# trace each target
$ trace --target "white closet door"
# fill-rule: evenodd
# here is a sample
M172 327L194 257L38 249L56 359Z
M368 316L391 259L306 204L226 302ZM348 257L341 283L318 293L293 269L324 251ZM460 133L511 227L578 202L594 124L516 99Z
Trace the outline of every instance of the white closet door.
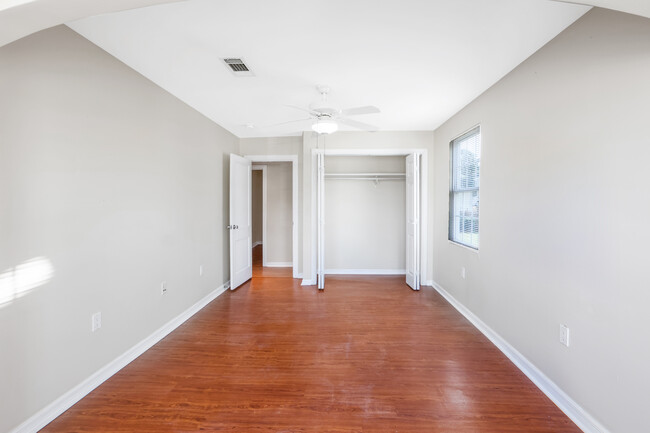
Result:
M252 198L251 161L238 155L230 154L230 223L228 227L230 234L230 266L231 290L235 289L245 282L252 278Z
M325 207L324 199L324 175L325 171L324 162L324 153L317 153L318 163L317 193L318 197L318 207L317 211L318 215L318 240L317 275L318 285L318 289L324 289L324 269L325 251L324 242L325 244L324 235L324 205Z
M419 243L420 235L420 223L419 219L420 213L420 194L419 190L420 184L419 155L415 154L411 154L406 157L406 283L414 290L420 290L420 271L419 267L420 259L420 247Z

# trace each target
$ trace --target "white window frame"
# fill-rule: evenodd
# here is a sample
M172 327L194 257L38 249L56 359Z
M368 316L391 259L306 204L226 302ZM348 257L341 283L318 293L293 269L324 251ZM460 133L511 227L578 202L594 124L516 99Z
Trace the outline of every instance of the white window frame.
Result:
M477 125L459 135L450 142L449 149L450 176L449 177L449 206L448 229L448 240L452 243L475 251L479 251L480 241L480 179L477 187L458 189L454 189L454 146L465 139L474 135L479 135L479 149L482 154L482 143L481 126ZM479 198L477 206L477 214L476 218L477 224L477 233L476 245L469 243L463 242L463 239L454 239L454 223L455 219L454 210L454 198L456 194L470 191L476 191ZM480 178L480 170L479 172L479 180Z

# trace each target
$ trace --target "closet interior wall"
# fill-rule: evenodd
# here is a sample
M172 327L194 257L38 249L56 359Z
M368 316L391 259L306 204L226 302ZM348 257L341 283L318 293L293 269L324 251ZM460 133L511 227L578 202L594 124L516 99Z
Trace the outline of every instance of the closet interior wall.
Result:
M325 273L330 274L405 274L405 180L403 176L405 169L405 156L325 156ZM382 174L400 174L387 178Z

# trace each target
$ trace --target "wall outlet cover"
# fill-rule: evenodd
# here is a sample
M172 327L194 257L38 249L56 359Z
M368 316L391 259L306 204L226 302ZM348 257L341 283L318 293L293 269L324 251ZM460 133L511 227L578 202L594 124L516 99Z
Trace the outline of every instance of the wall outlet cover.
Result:
M101 312L97 312L92 315L91 320L91 328L92 332L94 332L101 328Z
M560 343L561 343L566 346L569 347L570 343L570 336L569 329L566 325L562 324L560 326Z

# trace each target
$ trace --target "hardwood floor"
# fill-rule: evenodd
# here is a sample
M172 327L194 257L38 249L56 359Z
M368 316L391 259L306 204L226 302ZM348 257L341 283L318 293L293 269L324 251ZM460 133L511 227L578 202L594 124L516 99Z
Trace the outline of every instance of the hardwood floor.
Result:
M495 432L539 432L560 433L581 431L500 352L430 287L415 293L406 287L402 277L330 277L325 292L299 285L300 281L287 278L254 278L234 292L225 293L45 428L44 432L183 432L206 431L250 432Z

